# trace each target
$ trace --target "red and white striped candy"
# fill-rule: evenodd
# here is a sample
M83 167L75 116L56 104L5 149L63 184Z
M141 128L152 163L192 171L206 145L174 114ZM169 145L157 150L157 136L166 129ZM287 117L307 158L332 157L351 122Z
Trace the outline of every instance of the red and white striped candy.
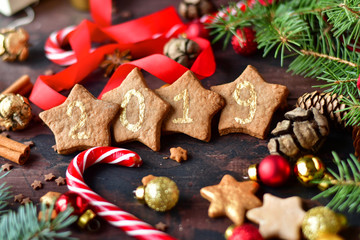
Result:
M132 151L126 149L111 147L94 147L79 154L72 160L68 167L66 174L67 183L69 190L77 193L89 201L90 204L95 212L109 223L114 226L123 230L129 235L141 240L174 240L176 239L144 222L137 218L133 215L121 209L115 205L107 201L90 189L88 185L84 182L83 175L85 169L95 164L100 163L114 164L129 167L138 167L142 165L142 160L139 155Z

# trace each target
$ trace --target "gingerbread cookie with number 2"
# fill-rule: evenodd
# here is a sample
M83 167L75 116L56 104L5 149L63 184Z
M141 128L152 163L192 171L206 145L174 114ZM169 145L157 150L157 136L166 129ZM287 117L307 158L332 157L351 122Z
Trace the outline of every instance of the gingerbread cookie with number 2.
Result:
M119 110L119 106L116 104L103 101L97 99L82 86L78 84L76 84L71 91L66 101L60 105L40 113L39 116L51 130L55 136L57 153L62 154L69 154L73 152L82 150L97 146L109 146L111 142L110 125Z
M288 94L288 90L285 86L277 84L271 84L266 82L254 67L249 65L239 77L235 81L225 84L211 87L211 90L221 95L227 103L221 113L218 127L220 135L224 135L235 132L248 134L257 138L264 139L267 135L272 117L275 111L281 106L286 105L286 99Z

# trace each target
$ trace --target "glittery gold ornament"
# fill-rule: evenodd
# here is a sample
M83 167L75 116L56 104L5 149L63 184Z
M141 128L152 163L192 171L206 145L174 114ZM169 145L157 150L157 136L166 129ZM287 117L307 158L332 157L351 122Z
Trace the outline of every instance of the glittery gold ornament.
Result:
M14 61L16 60L23 61L27 59L29 53L28 46L29 35L28 34L23 28L12 29L8 29L4 28L6 29L0 29L0 55L4 61Z
M31 108L30 104L27 98L26 98L18 94L7 93L9 94L0 94L0 126L8 130L12 130L14 131L23 129L27 127L32 117Z
M305 185L311 185L310 181L323 178L324 173L325 169L324 165L320 159L319 158L312 155L307 155L298 159L295 165L294 172L300 182Z
M225 239L227 240L232 236L235 226L236 225L230 225L226 230L224 234Z
M341 217L329 208L320 206L321 207L316 207L311 209L306 213L302 223L302 230L305 237L310 240L315 240L322 235L320 234L322 233L335 234L340 231L343 225Z
M315 239L318 240L344 240L344 239L336 234L326 233L320 233L318 238Z
M179 191L177 186L175 182L170 179L166 177L157 177L152 180L148 182L146 186L140 186L136 189L135 194L137 199L142 202L147 204L151 208L157 211L163 212L169 210L175 206L178 200L179 196Z

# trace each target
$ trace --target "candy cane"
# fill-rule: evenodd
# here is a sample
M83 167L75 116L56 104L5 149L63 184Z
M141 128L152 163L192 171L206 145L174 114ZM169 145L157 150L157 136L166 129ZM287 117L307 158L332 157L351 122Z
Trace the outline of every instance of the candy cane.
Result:
M97 214L105 219L110 224L125 231L129 235L141 240L174 240L176 239L144 222L137 218L133 215L108 202L93 191L89 187L84 181L83 174L86 168L98 163L103 163L114 164L129 167L139 167L142 163L142 159L136 153L126 149L111 147L95 147L80 153L70 163L66 173L67 184L70 191L74 191L89 201L89 203Z

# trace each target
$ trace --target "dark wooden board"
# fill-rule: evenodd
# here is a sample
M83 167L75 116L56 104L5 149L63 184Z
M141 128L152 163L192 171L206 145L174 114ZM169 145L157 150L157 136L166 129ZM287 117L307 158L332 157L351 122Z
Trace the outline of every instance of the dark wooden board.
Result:
M209 202L201 197L199 191L202 187L218 184L224 174L230 174L240 181L245 176L248 166L259 161L268 154L267 145L269 138L262 140L243 134L232 134L220 137L217 132L218 114L213 120L211 141L206 143L181 134L162 136L161 150L155 153L140 143L135 142L121 145L123 147L136 151L144 160L143 166L138 169L132 169L116 166L102 165L88 169L85 175L85 179L89 186L108 200L153 225L161 221L168 225L168 233L179 239L201 239L214 240L223 239L223 233L232 222L226 218L211 219L207 215ZM21 141L32 140L35 144L31 151L30 160L23 166L15 166L12 172L2 180L9 184L14 195L21 193L29 197L38 205L39 198L49 191L67 192L67 186L56 186L55 182L45 182L44 175L50 172L65 177L65 172L70 161L76 154L65 156L59 155L50 147L55 144L53 133L39 121L33 121L30 127L22 131L9 133L11 138ZM83 18L91 19L89 13L75 10L68 1L42 0L35 8L36 19L24 28L30 33L30 58L22 63L10 63L0 62L0 89L4 89L23 74L29 74L33 83L39 75L50 69L57 72L63 69L46 59L43 48L46 40L50 33L70 25L77 25ZM287 61L282 68L278 59L274 59L270 56L263 59L260 52L247 58L236 55L230 46L223 52L221 43L213 45L217 66L215 74L202 82L205 88L232 81L239 76L248 64L254 65L268 82L286 85L290 91L287 110L292 109L298 97L304 93L313 91L312 86L318 84L315 80L292 75L286 72ZM141 178L149 174L170 177L177 183L181 193L178 205L170 212L158 213L139 203L134 198L132 192L141 182ZM154 0L150 1L143 0L129 1L116 1L116 9L113 19L115 24L127 20L121 17L121 10L130 11L134 19L172 5L176 7L179 1ZM331 166L331 151L337 151L341 157L346 158L353 152L351 133L334 130L330 135L325 144L317 155L329 166ZM263 193L268 192L280 197L301 196L308 205L317 204L307 200L319 192L316 188L305 188L293 178L288 185L280 188L262 187L257 196L261 197ZM95 233L83 232L75 228L70 228L79 239L131 239L121 231L103 222L100 232ZM101 70L96 70L81 83L96 97L107 81ZM359 239L360 227L360 216L355 214L347 214L350 226L343 234L348 239ZM181 164L163 157L169 156L169 148L178 146L187 149L190 157L188 161ZM145 77L151 88L158 88L164 83L145 72ZM24 14L20 13L12 17L0 16L0 27L4 27ZM35 179L43 181L45 188L35 191L29 186ZM272 129L278 120L282 120L284 111L277 111L271 124ZM10 206L15 210L19 205L10 200ZM34 106L34 114L37 115L42 110ZM218 5L225 5L227 1L217 1ZM0 164L8 163L7 160L0 158ZM322 203L327 204L325 199Z

